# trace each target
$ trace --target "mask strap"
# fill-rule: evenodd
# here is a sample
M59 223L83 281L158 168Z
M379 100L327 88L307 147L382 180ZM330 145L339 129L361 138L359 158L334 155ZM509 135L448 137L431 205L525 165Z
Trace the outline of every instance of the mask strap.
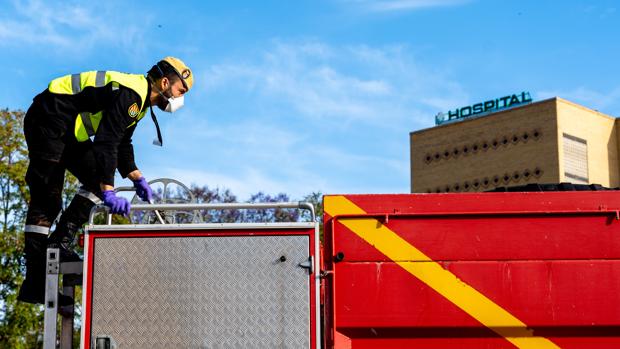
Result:
M153 143L154 145L163 146L163 142L161 134L159 124L158 126L158 122L151 106L150 108L150 112L151 116L156 128L157 135L157 139L153 140Z
M156 66L159 71L161 75L161 77L164 77L165 75L163 71L159 65L159 61L156 65Z

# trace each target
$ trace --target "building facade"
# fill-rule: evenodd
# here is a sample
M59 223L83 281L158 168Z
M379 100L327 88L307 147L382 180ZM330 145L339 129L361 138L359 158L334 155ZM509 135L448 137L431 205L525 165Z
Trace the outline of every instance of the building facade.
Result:
M410 133L411 177L411 192L418 193L457 192L475 192L489 190L499 187L523 185L530 183L552 183L567 182L583 184L595 183L610 187L620 187L620 171L619 164L620 144L617 119L557 97L497 112L480 117L468 119Z

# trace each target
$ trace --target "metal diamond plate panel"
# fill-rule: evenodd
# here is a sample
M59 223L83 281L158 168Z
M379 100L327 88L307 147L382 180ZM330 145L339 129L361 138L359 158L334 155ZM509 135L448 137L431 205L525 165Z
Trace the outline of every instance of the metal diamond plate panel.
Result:
M240 237L101 238L95 239L91 331L93 340L100 336L110 336L118 348L310 348L309 272L297 265L309 259L309 239L304 236L244 236Z

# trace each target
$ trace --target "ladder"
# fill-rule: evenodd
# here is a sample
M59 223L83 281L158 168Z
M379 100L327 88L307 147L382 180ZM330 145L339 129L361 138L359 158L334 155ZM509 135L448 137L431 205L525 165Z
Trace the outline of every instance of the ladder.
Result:
M58 296L60 275L62 275L62 294L74 298L75 294L75 286L82 285L83 262L60 262L59 248L48 248L47 253L46 276L44 314L44 326L43 349L73 349L73 335L74 315L75 311L74 304L62 307L59 312ZM57 320L59 315L61 316L60 337L58 338Z
M67 306L59 310L58 302L59 280L61 274L63 278L62 287L62 294L74 298L75 294L75 286L82 285L83 262L73 262L61 263L59 259L59 248L47 248L47 255L44 318L44 326L43 349L73 349L73 332L75 305ZM183 192L187 194L193 203L194 198L189 188L179 181L168 178L160 178L149 181L150 186L156 183L163 184L163 195L162 200L166 201L166 194L169 186L176 186L181 188ZM115 192L133 192L136 188L130 187L120 187L115 189ZM107 224L112 224L112 215L105 207L101 206L107 217ZM155 211L156 217L160 223L165 224L159 212ZM58 316L61 316L60 333L59 339L57 324ZM96 346L103 348L111 347L105 344ZM136 203L137 198L134 194L132 204ZM97 212L98 208L94 208L92 212Z

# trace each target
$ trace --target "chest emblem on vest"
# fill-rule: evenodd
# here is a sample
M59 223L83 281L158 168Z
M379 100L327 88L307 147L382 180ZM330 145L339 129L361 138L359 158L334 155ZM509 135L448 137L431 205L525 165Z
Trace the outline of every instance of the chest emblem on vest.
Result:
M135 118L139 113L139 108L137 104L138 103L133 103L128 109L128 114L131 118Z

